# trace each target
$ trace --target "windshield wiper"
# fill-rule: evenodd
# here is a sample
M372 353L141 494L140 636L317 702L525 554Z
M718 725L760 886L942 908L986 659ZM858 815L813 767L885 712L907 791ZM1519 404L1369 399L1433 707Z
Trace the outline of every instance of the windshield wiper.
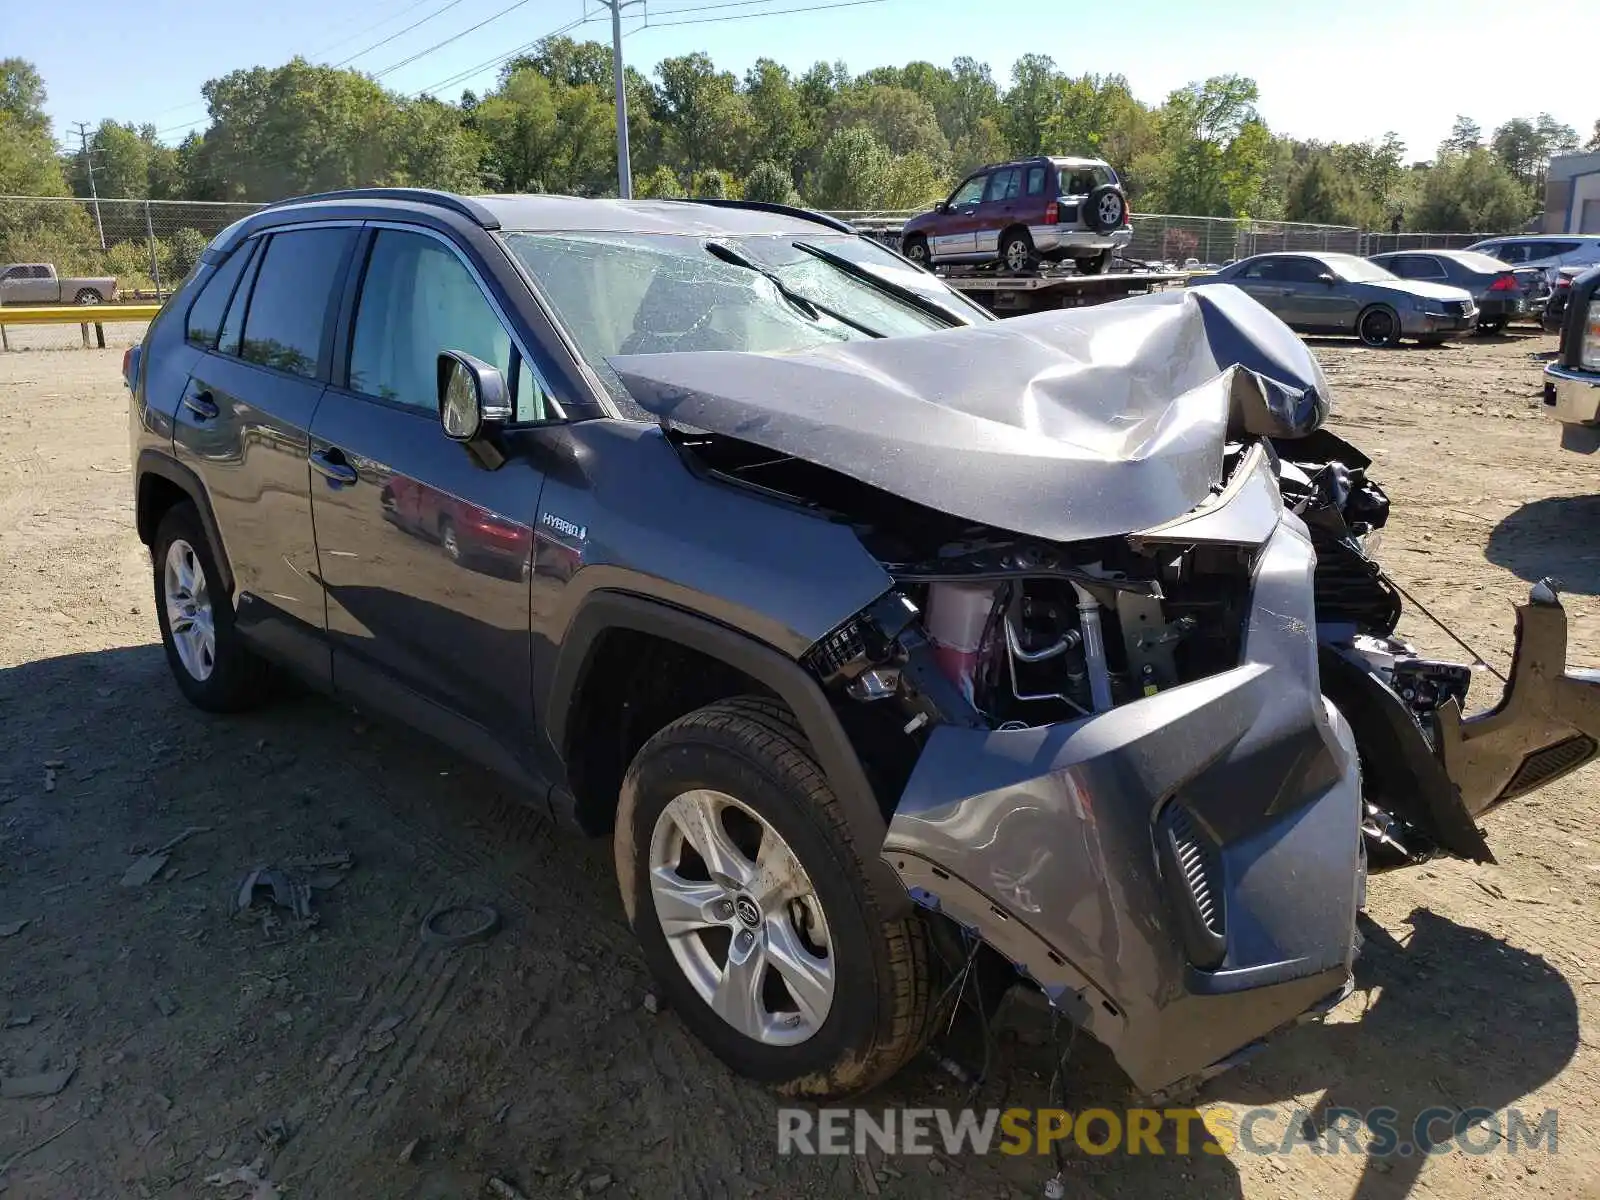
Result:
M820 313L871 338L884 338L885 334L828 307L794 290L773 271L724 243L708 240L705 245L708 252L720 260L755 272L772 284L782 297L814 321Z
M881 293L911 306L951 327L965 324L955 314L924 295L886 280L860 264L816 245L802 241L795 241L793 247L831 265L842 272Z

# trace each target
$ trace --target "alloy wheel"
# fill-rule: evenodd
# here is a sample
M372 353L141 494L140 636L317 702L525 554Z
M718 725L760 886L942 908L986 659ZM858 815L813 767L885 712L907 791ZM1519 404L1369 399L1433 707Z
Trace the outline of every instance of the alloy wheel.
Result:
M1385 346L1393 339L1395 328L1395 318L1386 311L1379 309L1368 313L1362 321L1361 332L1362 341L1370 346Z
M740 800L721 792L698 788L681 794L668 803L654 824L649 851L649 884L656 915L676 964L699 996L729 1025L751 1039L769 1046L794 1046L820 1031L832 1006L836 988L832 940L819 895L795 853L771 825Z
M163 570L163 589L169 630L180 661L185 669L196 681L203 682L211 676L216 664L216 640L213 608L204 571L192 546L181 538L169 543Z
M1121 221L1122 215L1122 204L1119 198L1113 194L1108 194L1101 197L1098 207L1101 224L1106 227L1113 227Z
M1005 255L1006 266L1013 271L1022 271L1028 266L1029 252L1028 245L1018 238L1007 243Z

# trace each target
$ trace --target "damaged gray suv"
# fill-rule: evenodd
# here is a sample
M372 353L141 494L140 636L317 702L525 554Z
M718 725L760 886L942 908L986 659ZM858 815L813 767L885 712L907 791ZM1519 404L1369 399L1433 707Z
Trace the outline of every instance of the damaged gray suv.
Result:
M178 688L204 710L234 711L266 700L285 674L413 725L515 779L586 832L612 836L622 901L652 969L682 1020L735 1070L812 1098L871 1088L909 1061L971 975L1029 988L1111 1051L1139 1091L1162 1092L1217 1072L1272 1032L1325 1009L1347 990L1367 872L1445 854L1489 861L1479 818L1596 756L1600 676L1563 672L1566 618L1553 587L1538 585L1520 612L1511 684L1492 711L1466 719L1469 668L1422 658L1394 636L1402 599L1371 554L1389 504L1360 452L1321 427L1331 402L1319 365L1288 329L1243 293L1225 286L996 322L927 273L824 216L759 204L601 201L364 190L302 198L260 211L220 234L129 359L138 533L151 552L160 631Z

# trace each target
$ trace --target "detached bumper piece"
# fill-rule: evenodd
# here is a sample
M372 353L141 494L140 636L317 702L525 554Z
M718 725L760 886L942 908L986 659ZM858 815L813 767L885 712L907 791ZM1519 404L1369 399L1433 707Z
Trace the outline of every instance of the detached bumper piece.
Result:
M1312 577L1315 558L1303 524L1286 516L1272 534L1258 560L1240 666L1093 716L1052 726L999 731L941 726L931 733L892 820L882 854L919 902L973 930L1035 980L1058 1008L1108 1046L1138 1090L1153 1094L1225 1064L1239 1051L1341 993L1349 980L1357 903L1363 883L1360 776L1355 740L1346 721L1319 693Z
M1517 607L1516 646L1509 681L1498 705L1492 711L1464 719L1457 701L1448 701L1437 713L1437 747L1444 769L1458 789L1464 809L1475 818L1500 803L1528 793L1590 762L1600 751L1600 670L1566 670L1567 620L1554 582L1547 579L1533 586L1528 602Z

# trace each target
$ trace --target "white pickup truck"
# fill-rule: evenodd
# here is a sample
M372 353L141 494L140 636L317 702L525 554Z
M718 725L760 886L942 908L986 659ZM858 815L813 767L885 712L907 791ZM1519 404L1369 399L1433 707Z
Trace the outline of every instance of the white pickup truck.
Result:
M97 304L114 300L117 295L117 280L112 277L86 278L58 276L54 265L39 263L15 263L0 266L0 305L77 303L82 304Z

